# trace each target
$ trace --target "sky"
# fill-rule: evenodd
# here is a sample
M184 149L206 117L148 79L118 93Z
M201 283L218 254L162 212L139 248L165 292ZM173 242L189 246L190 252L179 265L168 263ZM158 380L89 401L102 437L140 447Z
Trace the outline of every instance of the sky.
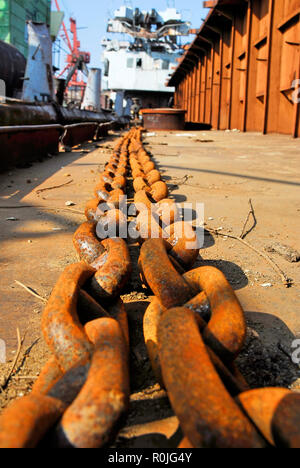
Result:
M101 55L102 51L101 44L101 39L106 35L106 24L109 17L113 17L113 12L121 6L125 4L129 6L140 8L142 10L149 10L152 8L159 10L164 10L168 7L175 7L183 14L183 19L192 22L192 28L199 28L203 18L205 18L209 10L202 7L203 1L199 0L124 0L58 0L61 10L65 12L65 20L67 29L69 29L69 17L72 16L77 20L79 39L81 43L81 50L91 52L91 67L101 67ZM52 0L52 9L56 11L54 1ZM62 54L61 67L63 67L63 56Z

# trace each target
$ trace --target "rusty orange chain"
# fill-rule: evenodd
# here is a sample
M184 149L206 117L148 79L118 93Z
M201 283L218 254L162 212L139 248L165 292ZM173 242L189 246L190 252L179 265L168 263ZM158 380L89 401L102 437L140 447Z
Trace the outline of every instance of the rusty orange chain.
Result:
M250 390L234 363L235 359L243 347L246 334L246 325L243 311L234 292L222 272L215 268L204 266L180 275L176 270L168 257L165 242L159 239L152 239L145 242L141 249L140 261L143 277L156 296L144 315L144 335L151 363L158 380L167 390L172 407L180 422L185 438L179 447L224 448L244 448L265 447L270 444L277 447L300 448L300 395L283 388L269 388Z
M121 224L124 220L119 209L126 185L127 161L127 153L129 136L125 136L117 144L114 152L95 190L95 199L87 203L86 212L87 221L75 233L73 241L80 259L79 263L68 266L62 274L53 290L42 317L42 328L45 339L53 355L42 371L30 394L12 404L0 417L0 447L36 447L41 440L48 446L61 447L95 448L105 446L112 440L121 417L128 410L130 393L129 382L129 336L127 315L119 294L131 274L131 263L127 243L119 237L99 239L96 234L96 223L101 222L104 227L109 223L113 210ZM108 203L112 209L103 213L99 207L100 202Z
M153 369L159 383L166 388L171 403L185 436L179 448L210 447L250 448L274 445L280 447L300 447L300 396L286 389L277 388L250 390L234 362L244 344L246 329L244 313L233 290L220 270L205 266L189 271L199 254L196 236L190 225L179 220L176 203L168 197L168 188L142 144L142 129L133 129L119 141L95 189L95 198L87 203L85 212L87 221L78 228L72 240L81 262L67 267L56 284L43 314L42 326L45 339L53 354L42 371L30 394L12 404L0 417L0 447L36 447L42 439L45 446L90 448L106 446L117 435L121 417L129 408L129 336L127 315L122 301L119 296L131 273L131 264L127 244L119 235L127 226L127 217L121 209L125 195L128 161L131 168L135 193L134 201L137 213L136 224L139 241L142 245L139 262L142 279L155 295L144 316L144 336ZM115 237L105 238L106 230L113 222L116 228Z
M179 448L201 447L206 448L254 448L272 446L294 448L300 448L300 395L281 388L250 389L234 363L244 344L246 335L246 323L243 310L233 290L222 272L215 268L206 266L181 274L168 253L170 246L165 239L149 239L142 245L139 263L143 279L156 296L144 315L144 336L152 366L158 381L166 388L173 409L178 418L185 437ZM146 197L156 200L153 194L147 164L156 181L159 176L147 161L147 154L140 148L137 158L140 164L136 166L133 158L132 171L136 177L134 185L136 192L135 201L142 200L147 205ZM182 253L187 241L184 237L181 241ZM191 257L189 266L193 265L195 258ZM139 146L140 138L135 142Z

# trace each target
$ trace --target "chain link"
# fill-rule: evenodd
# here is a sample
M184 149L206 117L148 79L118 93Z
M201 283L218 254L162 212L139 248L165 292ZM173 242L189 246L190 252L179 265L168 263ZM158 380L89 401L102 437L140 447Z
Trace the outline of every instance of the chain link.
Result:
M143 145L141 128L133 128L126 135L119 139L94 191L95 198L86 203L85 213L87 221L78 228L72 238L80 262L68 266L60 277L43 312L42 323L43 334L52 354L33 387L31 394L13 403L0 417L0 448L35 447L41 443L46 447L100 448L109 445L117 435L121 419L128 410L130 390L129 377L129 330L126 310L119 295L130 277L132 267L128 247L121 233L128 233L127 218L122 209L125 199L128 170L130 166L133 181L137 236L141 246L139 262L141 280L152 290L154 297L144 316L144 337L152 367L158 382L165 388L174 411L179 420L184 437L178 448L206 447L215 448L300 447L300 396L287 389L273 388L250 390L234 361L245 343L246 325L244 312L233 290L222 272L214 267L204 266L191 270L199 255L199 246L194 228L180 219L178 207L172 198L168 198L168 188ZM115 225L115 235L106 238L107 230Z

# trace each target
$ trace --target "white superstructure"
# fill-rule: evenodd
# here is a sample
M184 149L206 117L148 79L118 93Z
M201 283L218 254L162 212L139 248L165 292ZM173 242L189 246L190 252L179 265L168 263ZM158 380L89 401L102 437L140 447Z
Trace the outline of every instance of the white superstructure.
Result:
M149 12L124 6L115 12L115 18L109 21L107 31L110 33L131 35L131 41L104 39L102 43L103 48L104 76L103 85L104 89L110 92L116 103L118 113L128 112L133 97L138 97L143 107L165 107L173 92L173 88L167 88L165 84L177 63L176 59L182 55L182 49L178 42L178 37L188 35L190 24L182 21L180 13L175 9L168 9L162 12L158 12L154 9Z

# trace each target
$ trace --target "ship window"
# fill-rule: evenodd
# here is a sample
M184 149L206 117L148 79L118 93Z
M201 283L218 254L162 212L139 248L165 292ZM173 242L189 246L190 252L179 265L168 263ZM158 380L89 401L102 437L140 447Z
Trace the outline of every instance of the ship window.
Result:
M139 57L136 61L136 67L138 68L142 68L142 59L140 58Z
M164 70L168 70L169 68L169 64L171 63L167 60L163 60L162 65L162 69Z
M134 64L134 62L133 58L127 58L127 68L133 68Z

